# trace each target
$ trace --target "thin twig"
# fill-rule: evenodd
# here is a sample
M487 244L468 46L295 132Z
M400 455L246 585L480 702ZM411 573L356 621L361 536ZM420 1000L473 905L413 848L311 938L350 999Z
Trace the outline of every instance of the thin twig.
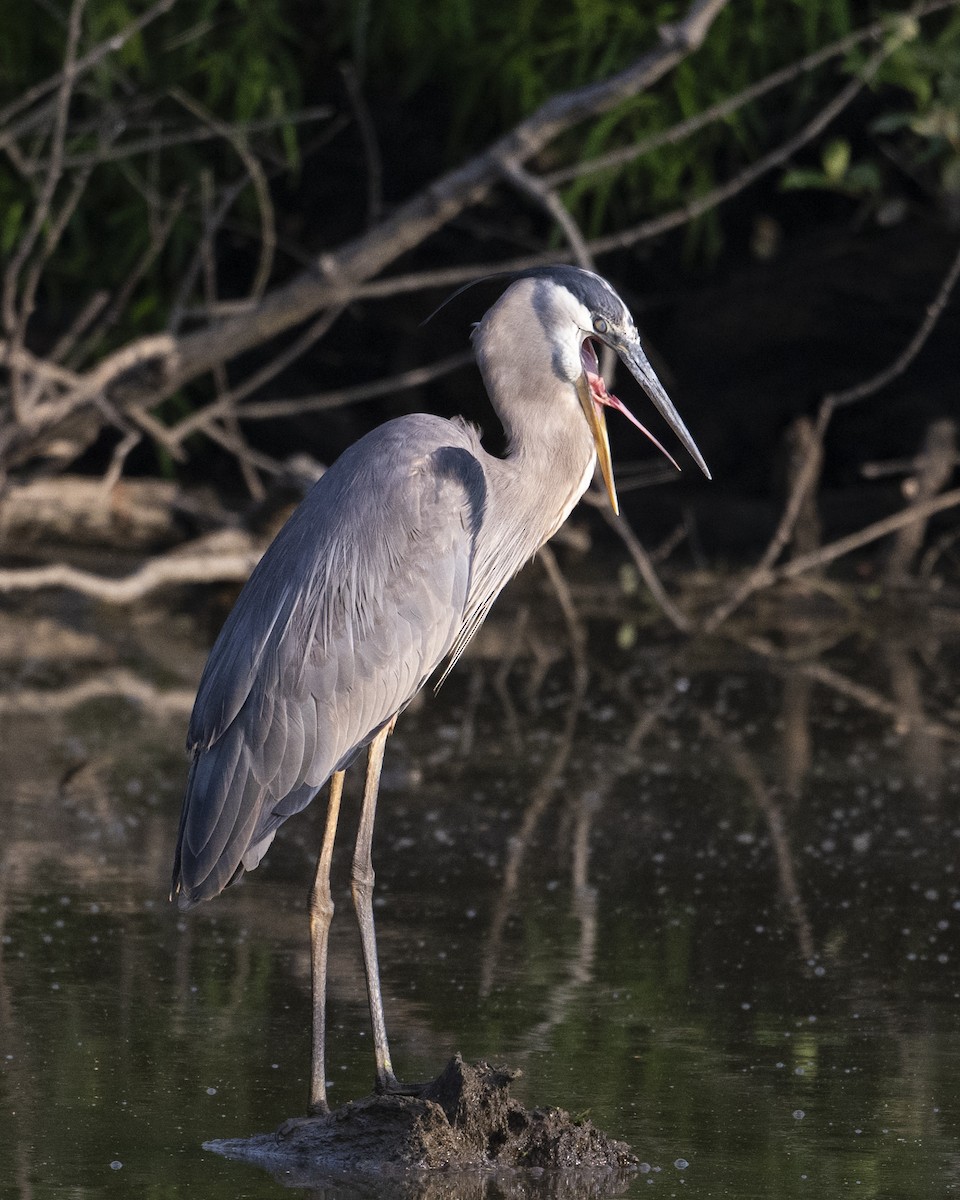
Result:
M576 222L557 194L518 162L505 159L501 168L504 176L522 192L530 197L553 218L560 227L570 247L573 256L578 265L586 269L594 270L595 264L588 243Z
M674 210L646 220L632 227L593 240L589 246L595 254L604 254L627 249L640 241L658 237L693 221L740 193L771 171L782 166L799 151L819 136L855 99L893 51L892 44L885 44L864 66L858 75L849 82L798 132L725 182Z
M827 395L824 399L824 405L830 405L830 412L875 394L904 373L922 349L941 316L960 277L960 249L958 249L934 299L927 307L923 320L917 330L904 349L887 368L866 381L845 390Z
M18 300L20 276L50 218L55 192L62 177L62 164L70 104L77 74L76 54L80 36L82 16L85 0L73 0L70 13L63 69L57 94L51 136L51 148L44 180L36 200L31 219L4 273L2 304L3 324L15 350L24 345L26 325L32 310L32 296ZM26 417L21 390L21 379L15 367L11 374L11 401L14 412L18 419Z
M844 55L865 41L882 37L890 28L891 15L859 29L750 85L734 95L726 98L667 129L637 140L616 150L549 172L541 177L540 182L552 189L581 178L626 165L666 145L677 144L706 127L729 116L770 92L794 81L832 60ZM915 8L910 15L915 21L949 8L957 6L958 0L932 0Z
M157 133L138 139L119 143L109 148L99 149L87 154L67 154L64 158L64 167L68 169L116 162L169 149L222 139L223 131L209 126ZM287 125L299 125L330 118L333 114L333 108L325 106L305 109L279 117L234 122L231 126L241 136L273 131ZM79 134L84 133L84 125L78 124L73 131Z
M308 396L253 402L240 405L237 411L242 420L269 420L334 409L421 386L473 362L473 352L462 351L424 367L417 367L390 377L369 383ZM168 431L169 435L179 441L198 429L204 428L209 417L216 416L215 406L212 405L186 418Z
M948 498L960 494L955 492L946 493L928 504L914 506L880 523L880 532L870 533L879 527L873 524L867 529L815 552L792 560L789 573L773 571L773 566L788 543L813 481L817 477L818 463L827 429L836 409L875 394L904 373L923 347L945 308L960 275L960 251L959 249L917 331L889 366L863 383L842 391L825 395L821 403L810 441L810 449L798 473L791 493L774 535L761 558L729 597L717 607L703 625L704 632L713 632L755 592L780 578L792 577L811 567L819 566L923 517L953 506Z
M260 219L260 256L250 289L250 299L259 300L267 285L272 268L276 244L276 230L274 208L263 168L247 146L244 139L235 127L214 116L198 101L178 87L170 89L170 96L204 123L217 132L231 145L245 167L256 198Z
M367 207L366 224L368 229L372 229L381 217L383 200L382 193L383 165L375 127L359 81L351 64L345 63L340 68L359 133L367 170Z
M755 635L729 634L731 640L747 648L771 664L801 675L855 702L866 710L887 717L897 728L917 730L941 740L955 743L960 742L960 730L928 717L906 711L903 706L889 699L875 689L853 680L821 662L785 661L782 653L768 640Z
M81 76L110 56L116 54L132 38L174 6L177 0L159 0L151 8L76 61L69 70L76 77ZM61 71L29 89L0 111L0 126L6 126L15 115L61 87L68 69L66 65ZM0 149L4 149L4 139L12 134L7 130L0 137Z
M682 632L688 632L692 626L691 620L669 597L658 575L650 557L626 520L614 514L603 497L595 498L588 492L584 499L599 510L604 519L623 541L640 575L656 603L675 627Z

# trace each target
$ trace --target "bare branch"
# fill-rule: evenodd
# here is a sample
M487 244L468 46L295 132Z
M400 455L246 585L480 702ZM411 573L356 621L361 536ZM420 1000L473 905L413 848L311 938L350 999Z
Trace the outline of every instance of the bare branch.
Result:
M51 214L54 196L62 176L62 163L69 109L77 73L76 53L80 35L81 19L85 0L73 0L69 18L64 70L61 74L51 135L51 149L45 177L35 204L31 220L4 273L2 303L2 317L5 330L15 350L24 345L26 324L32 312L33 290L28 287L22 301L18 302L19 279ZM20 418L26 415L21 389L21 378L15 368L11 373L11 399L15 414Z
M132 38L174 6L177 0L159 0L154 5L124 28L75 61L71 67L67 67L53 76L29 89L5 108L0 110L0 126L7 125L16 114L25 110L46 96L62 87L68 68L75 78L79 78L108 57L118 52ZM7 138L20 136L20 131L6 130L0 137L0 150L4 149Z
M234 127L210 114L201 104L178 87L173 87L169 94L189 111L214 130L231 145L245 167L256 197L260 218L260 258L250 291L250 298L257 301L265 290L272 267L276 244L275 216L266 177L260 164L248 148L243 137Z
M247 403L238 407L238 416L243 420L270 420L312 412L325 411L373 399L396 392L418 387L474 362L472 351L462 351L423 367L419 367L373 382L313 395ZM217 415L214 404L185 419L168 431L171 437L181 440L197 429L203 428L208 418Z
M346 63L341 66L341 72L357 125L367 167L367 228L372 229L380 218L383 204L382 189L382 161L375 128L362 89L351 64Z
M405 203L375 229L318 260L315 271L301 273L290 282L266 295L261 305L214 328L186 336L181 343L179 361L168 385L170 390L208 369L215 361L232 356L296 324L323 307L342 304L353 298L357 284L373 275L488 194L502 176L503 162L524 162L565 131L587 119L604 113L656 81L701 43L712 21L729 0L697 0L676 28L676 40L652 50L622 72L606 80L553 97L484 152L444 176Z
M504 175L505 164L522 164L566 130L613 107L656 81L701 43L710 25L729 0L695 0L684 19L671 29L663 42L622 72L598 83L557 95L485 151L437 181L401 206L371 231L318 260L313 270L305 271L235 316L169 341L166 355L158 362L159 341L128 347L120 353L152 364L151 376L137 388L132 379L124 379L124 406L156 404L187 382L247 349L297 325L318 311L342 306L352 298L358 285L487 195ZM105 385L103 370L99 368L71 394L36 407L28 424L8 434L10 462L21 462L57 435L55 425L85 405L89 406ZM97 416L88 414L94 433L97 427Z
M824 406L829 405L831 415L834 410L868 397L881 390L904 373L922 349L940 318L960 277L960 249L958 249L934 299L927 307L923 320L917 330L904 349L888 367L863 383L840 392L830 394L824 398Z
M61 563L43 567L0 570L0 594L56 588L65 588L104 602L120 605L131 604L163 586L245 581L263 553L261 548L251 549L218 553L190 553L185 550L150 560L132 574L120 579L107 578Z
M540 180L514 161L505 161L502 168L504 176L522 192L531 197L550 216L557 222L566 238L576 263L586 269L595 269L595 264L586 240L574 219L557 194Z
M922 322L904 349L889 366L867 381L843 391L826 395L821 402L806 458L797 474L788 502L774 535L759 562L726 600L716 608L703 626L706 632L714 631L755 592L779 578L790 577L773 571L773 566L791 538L794 527L812 486L818 475L823 443L829 424L836 408L871 396L904 373L925 344L944 309L960 276L960 250L958 250L932 302L927 308ZM924 505L917 505L878 524L882 526L896 519L899 523L874 534L868 532L877 528L875 524L864 530L865 540L849 547L853 549L951 506L947 503L935 508ZM805 555L793 560L791 576L800 573L795 569L797 562L819 567L850 551L842 548L828 557L823 557L832 547L825 547L811 555ZM946 493L930 503L935 504L959 493Z
M651 559L626 520L615 515L606 502L606 498L588 492L583 499L598 509L603 517L624 543L640 575L656 603L675 627L682 632L688 632L692 628L690 618L676 606L667 593L658 575Z
M665 145L677 144L709 125L725 118L772 91L793 82L835 58L841 57L864 42L879 38L889 31L889 17L865 26L750 85L734 95L726 98L669 128L608 153L551 172L541 177L541 182L551 189L580 178L627 165ZM910 14L918 20L956 5L958 0L932 0L914 8Z

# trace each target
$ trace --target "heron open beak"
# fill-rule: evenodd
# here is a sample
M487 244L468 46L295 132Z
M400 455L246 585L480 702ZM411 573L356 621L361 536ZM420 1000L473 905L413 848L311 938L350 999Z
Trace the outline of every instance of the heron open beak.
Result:
M614 513L619 515L619 506L614 482L612 462L605 422L604 407L615 408L640 429L679 471L678 464L652 433L644 427L619 399L608 392L599 370L597 355L590 338L585 338L581 350L583 372L576 382L577 392L595 443L600 468ZM656 376L639 343L624 343L613 347L708 479L712 475L693 439Z

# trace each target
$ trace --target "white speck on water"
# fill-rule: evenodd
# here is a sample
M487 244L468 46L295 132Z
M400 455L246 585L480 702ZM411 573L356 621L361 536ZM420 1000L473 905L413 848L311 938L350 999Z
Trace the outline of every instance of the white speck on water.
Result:
M119 1170L123 1168L123 1163L119 1160L113 1160L109 1165L111 1170Z
M679 1170L685 1170L689 1166L689 1162L682 1158L678 1158L674 1163L675 1168Z
M799 1121L804 1119L806 1114L804 1110L797 1109L793 1111L792 1115L794 1119Z
M206 1088L206 1095L213 1096L217 1094L217 1088L212 1086Z

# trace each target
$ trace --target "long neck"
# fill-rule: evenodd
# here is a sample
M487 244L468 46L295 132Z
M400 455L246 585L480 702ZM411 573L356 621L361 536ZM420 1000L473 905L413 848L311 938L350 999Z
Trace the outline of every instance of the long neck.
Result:
M491 401L507 433L508 445L505 457L492 467L497 483L498 530L508 530L523 562L558 529L588 485L597 459L592 438L572 381L579 368L579 346L576 347L576 365L563 361L538 325L531 330L531 303L520 288L514 288L494 307L476 330L474 340L478 363Z

